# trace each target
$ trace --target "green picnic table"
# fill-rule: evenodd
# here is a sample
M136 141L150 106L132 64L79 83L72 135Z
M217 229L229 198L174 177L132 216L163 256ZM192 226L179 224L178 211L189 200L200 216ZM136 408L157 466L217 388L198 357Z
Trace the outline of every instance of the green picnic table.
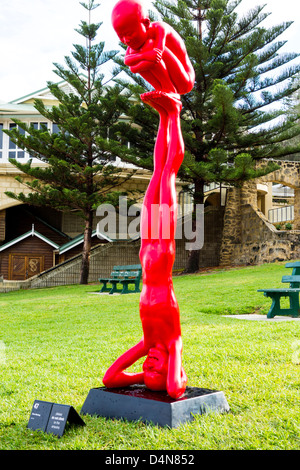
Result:
M300 286L300 261L290 262L285 265L286 268L292 268L292 275L284 275L282 278L282 283L289 283L289 287L275 288L259 289L258 292L263 292L266 297L270 297L272 300L272 304L270 309L267 315L267 318L272 318L276 315L285 315L289 316L296 317L300 316L299 298ZM281 308L280 301L282 297L289 297L290 308Z
M100 293L107 292L110 294L118 293L125 294L136 292L141 292L139 287L142 274L142 269L141 265L126 265L124 266L114 266L112 271L109 277L105 278L99 278L99 282L103 284ZM134 284L134 290L129 290L128 288L130 284ZM122 284L122 288L118 289L118 284Z

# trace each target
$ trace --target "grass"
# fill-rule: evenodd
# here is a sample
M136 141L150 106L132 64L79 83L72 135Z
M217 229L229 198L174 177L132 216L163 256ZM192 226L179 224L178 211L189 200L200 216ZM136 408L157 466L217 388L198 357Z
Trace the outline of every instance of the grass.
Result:
M205 274L174 277L175 292L180 306L184 348L183 359L190 386L222 390L230 406L230 413L196 416L195 420L176 429L162 428L137 422L131 422L84 416L86 427L69 427L61 439L49 434L26 429L34 399L72 405L79 413L90 388L102 386L101 377L114 359L141 338L141 326L138 313L139 294L121 296L95 295L96 286L70 286L0 294L0 450L138 450L193 450L197 449L232 450L294 450L300 448L300 423L299 404L300 368L296 349L299 342L299 322L293 321L278 322L252 321L224 317L225 314L259 313L266 314L271 301L255 291L260 288L280 286L281 277L285 272L283 263L224 271L220 270Z

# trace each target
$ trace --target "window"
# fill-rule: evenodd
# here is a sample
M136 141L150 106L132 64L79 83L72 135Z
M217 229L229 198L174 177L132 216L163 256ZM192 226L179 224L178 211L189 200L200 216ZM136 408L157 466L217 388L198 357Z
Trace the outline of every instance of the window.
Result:
M12 142L11 138L9 138L9 154L8 152L9 159L17 159L15 158L21 159L25 157L25 152L21 149L18 148L15 143ZM25 131L19 127L14 123L10 123L9 126L9 130L13 130L13 129L18 127L19 132L24 135L25 133Z
M38 130L42 130L45 126L46 130L48 128L47 123L48 122L31 122L30 125L31 126L35 129Z
M43 130L43 129L47 130L48 129L50 131L52 125L52 133L60 133L60 130L57 124L55 123L49 123L49 127L47 122L31 122L30 125L35 128L33 129L39 130Z
M4 158L13 159L19 159L36 158L29 154L31 153L18 147L10 138L6 137L2 130L7 127L10 130L17 129L23 135L28 134L24 130L19 127L16 123L0 123L0 161ZM57 124L49 122L41 121L26 121L26 124L36 130L52 132L53 133L59 133L60 130ZM6 153L8 149L8 154Z
M30 122L30 127L32 127L36 130L41 130L45 129L46 130L48 129L48 125L47 122ZM31 154L30 157L30 158L34 158Z
M2 155L3 149L3 123L0 123L0 159L2 158L3 154Z
M52 126L52 133L56 133L56 134L60 133L60 130L57 124L55 123L53 123Z

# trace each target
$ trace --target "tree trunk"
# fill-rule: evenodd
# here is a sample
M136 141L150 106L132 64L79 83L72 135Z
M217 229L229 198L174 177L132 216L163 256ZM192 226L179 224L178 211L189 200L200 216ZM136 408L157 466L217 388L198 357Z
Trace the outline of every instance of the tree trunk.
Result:
M93 214L92 210L86 214L85 221L84 240L83 245L82 258L80 278L80 284L87 284L88 282L90 263L90 256L91 246L92 234Z
M186 268L184 272L187 273L194 273L198 271L200 267L199 264L199 258L200 250L191 250L187 262ZM193 211L195 215L196 213L196 208L197 204L203 204L204 198L204 181L200 181L196 180L195 182L194 201L194 206ZM193 220L193 230L197 229L196 228L196 220Z

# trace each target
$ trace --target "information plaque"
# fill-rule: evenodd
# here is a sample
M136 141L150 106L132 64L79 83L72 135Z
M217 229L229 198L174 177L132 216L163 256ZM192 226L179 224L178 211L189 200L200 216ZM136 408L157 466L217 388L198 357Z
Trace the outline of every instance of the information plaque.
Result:
M85 426L84 422L73 407L68 405L57 404L45 401L35 400L32 409L27 428L34 430L39 430L56 435L60 437L62 436L65 430L67 423L71 425L78 425Z

